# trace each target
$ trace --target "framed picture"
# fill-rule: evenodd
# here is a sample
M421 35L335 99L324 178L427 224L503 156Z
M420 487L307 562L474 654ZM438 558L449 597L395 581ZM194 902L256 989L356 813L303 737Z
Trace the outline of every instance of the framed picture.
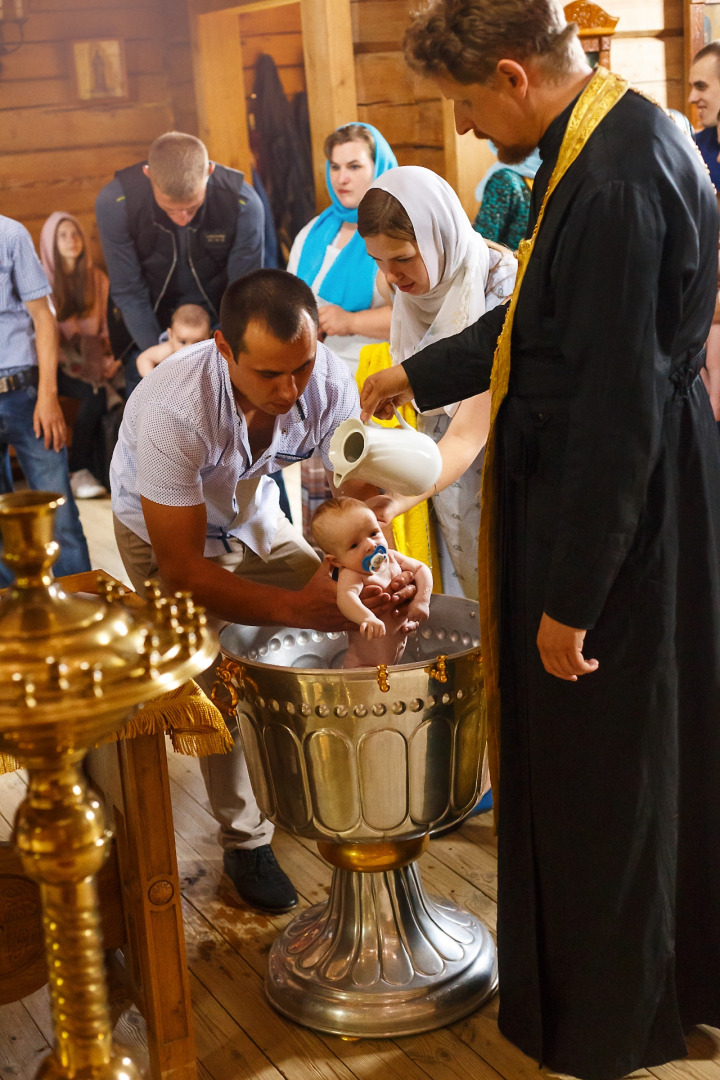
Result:
M704 19L704 45L720 37L720 3L716 0L705 0Z
M127 99L128 95L127 76L123 41L118 39L94 39L72 42L72 48L75 80L77 97L82 101L105 102Z

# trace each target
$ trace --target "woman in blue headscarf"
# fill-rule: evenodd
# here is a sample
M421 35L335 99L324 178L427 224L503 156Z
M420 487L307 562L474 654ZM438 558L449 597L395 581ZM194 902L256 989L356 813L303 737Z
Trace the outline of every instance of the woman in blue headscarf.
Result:
M357 207L374 179L398 165L397 161L388 143L377 129L365 123L351 123L338 128L325 140L326 182L332 205L302 229L293 243L287 268L308 283L317 297L320 310L320 328L328 347L347 362L353 373L357 367L361 347L368 343L388 340L391 320L391 297L387 283L366 251L364 243L357 232Z

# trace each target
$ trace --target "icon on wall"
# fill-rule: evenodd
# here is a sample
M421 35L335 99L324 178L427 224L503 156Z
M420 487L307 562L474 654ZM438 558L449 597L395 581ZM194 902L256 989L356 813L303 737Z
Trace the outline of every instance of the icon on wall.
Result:
M128 99L127 77L124 50L124 43L118 39L97 39L73 42L72 46L77 97L81 100L99 102Z
M720 38L720 2L717 0L705 0L704 19L704 40L703 44L707 44Z

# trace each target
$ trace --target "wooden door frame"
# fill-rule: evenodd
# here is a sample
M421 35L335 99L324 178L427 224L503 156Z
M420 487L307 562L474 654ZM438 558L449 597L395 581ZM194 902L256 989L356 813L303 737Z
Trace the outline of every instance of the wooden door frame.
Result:
M264 10L296 2L300 2L305 71L317 202L318 210L327 204L323 144L327 134L342 124L357 119L357 100L350 0L253 0L231 3L226 0L187 0L193 52L193 69L200 136L206 144L211 159L243 171L249 180L252 160L248 137L247 114L242 68L242 45L238 25L238 16L247 12ZM235 78L227 73L240 72Z

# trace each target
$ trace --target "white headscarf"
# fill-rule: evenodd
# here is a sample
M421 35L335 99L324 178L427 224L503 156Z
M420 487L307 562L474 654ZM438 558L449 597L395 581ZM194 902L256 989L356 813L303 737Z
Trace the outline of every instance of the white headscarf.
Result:
M486 310L486 291L489 269L489 251L482 237L473 229L456 193L444 179L426 168L415 166L402 166L377 177L372 186L388 191L402 204L412 223L419 251L429 275L430 291L420 296L399 292L394 294L390 342L393 363L398 364L433 341L454 335L478 319Z

